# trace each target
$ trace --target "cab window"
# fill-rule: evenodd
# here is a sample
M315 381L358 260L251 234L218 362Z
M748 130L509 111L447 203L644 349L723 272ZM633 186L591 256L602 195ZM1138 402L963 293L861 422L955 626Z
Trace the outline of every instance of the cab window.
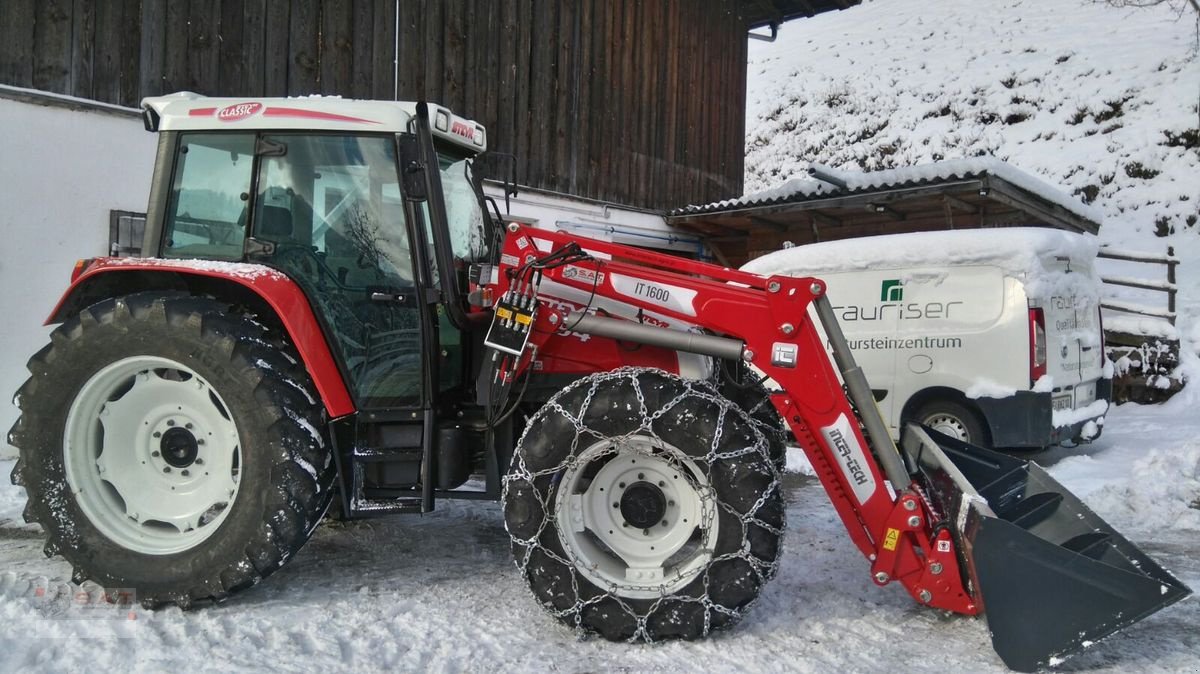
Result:
M179 138L180 146L165 224L162 256L170 258L192 258L237 260L242 258L254 156L255 138L253 134L184 134Z

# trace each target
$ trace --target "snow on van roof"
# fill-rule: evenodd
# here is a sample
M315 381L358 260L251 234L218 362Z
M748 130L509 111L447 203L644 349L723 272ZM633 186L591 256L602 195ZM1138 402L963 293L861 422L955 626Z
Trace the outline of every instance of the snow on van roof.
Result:
M770 253L746 263L741 270L766 276L774 275L801 276L835 272L896 268L978 265L998 266L1008 273L1025 278L1030 296L1051 294L1067 290L1059 280L1047 283L1046 263L1058 258L1068 258L1082 274L1075 275L1087 286L1074 288L1073 292L1090 297L1098 295L1098 280L1092 267L1098 248L1098 237L1088 234L1078 234L1050 228L1013 227L1009 228L958 230L896 234L855 238L792 247Z
M825 196L837 196L882 189L940 183L945 181L989 175L997 177L1090 221L1100 224L1103 220L1103 212L1085 203L1035 176L994 157L976 157L934 162L885 170L866 172L844 171L815 163L808 164L811 169L845 184L845 189L807 176L791 179L775 187L734 199L679 209L674 214L696 214L799 201Z
M1037 257L1067 257L1078 263L1088 263L1095 258L1098 248L1098 237L1046 228L1013 227L1008 228L957 230L895 234L845 239L786 248L754 259L743 266L743 270L762 275L798 275L826 271L848 271L895 267L984 264L1000 266L1014 272L1026 271Z

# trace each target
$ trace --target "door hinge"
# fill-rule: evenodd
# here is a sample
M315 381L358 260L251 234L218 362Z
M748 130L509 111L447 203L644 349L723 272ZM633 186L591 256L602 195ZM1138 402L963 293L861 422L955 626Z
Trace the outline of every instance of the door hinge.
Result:
M269 257L274 254L276 246L274 242L262 240L252 237L246 237L244 244L243 253L246 258L252 258Z

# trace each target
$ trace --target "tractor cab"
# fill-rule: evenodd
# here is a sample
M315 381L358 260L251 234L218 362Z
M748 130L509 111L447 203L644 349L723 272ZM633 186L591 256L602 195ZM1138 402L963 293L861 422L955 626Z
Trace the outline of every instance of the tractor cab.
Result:
M262 264L280 271L299 286L307 298L358 413L333 422L346 514L432 509L434 491L457 488L478 468L471 459L484 454L482 428L470 429L477 350L463 299L467 267L493 259L500 239L492 220L486 216L472 161L488 147L485 128L435 105L312 98L237 100L178 94L144 101L146 127L161 134L144 251L163 259ZM488 493L498 495L498 465L493 459Z

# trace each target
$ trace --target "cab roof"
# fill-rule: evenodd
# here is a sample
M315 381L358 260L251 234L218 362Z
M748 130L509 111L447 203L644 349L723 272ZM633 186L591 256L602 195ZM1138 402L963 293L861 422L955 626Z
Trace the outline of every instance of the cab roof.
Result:
M169 95L142 99L142 107L148 116L147 128L160 131L231 130L239 129L260 130L307 130L398 133L408 131L410 121L416 116L416 102L354 100L328 96L281 98L212 98L189 92L181 92ZM429 103L432 130L435 137L478 153L487 149L486 130L481 124L456 115L447 108Z

